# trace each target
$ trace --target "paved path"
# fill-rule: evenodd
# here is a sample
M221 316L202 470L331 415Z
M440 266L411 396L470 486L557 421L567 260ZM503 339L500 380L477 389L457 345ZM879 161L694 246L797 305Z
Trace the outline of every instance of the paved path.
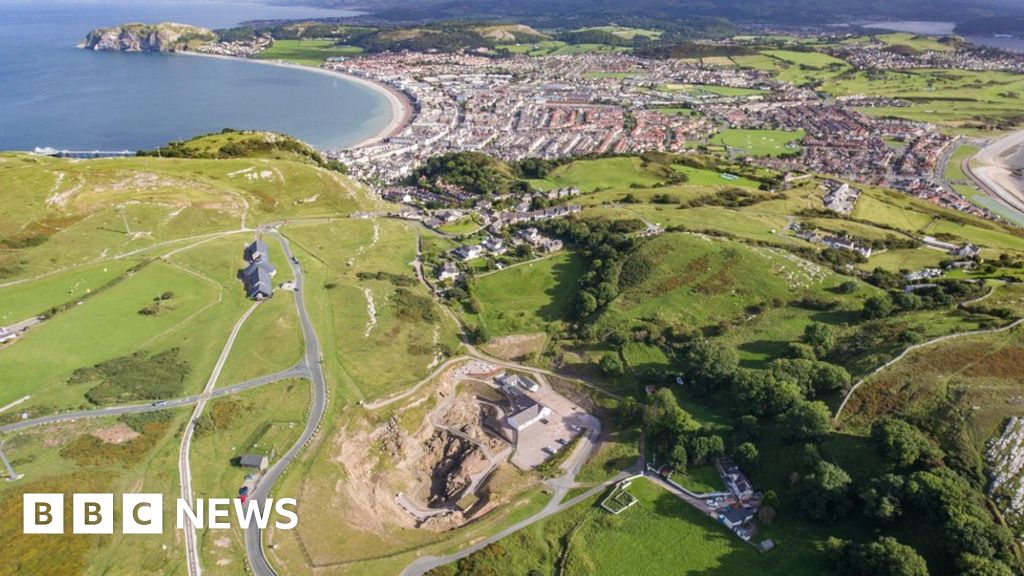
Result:
M276 481L317 433L327 405L327 389L321 365L321 350L317 335L308 316L304 299L304 276L300 265L295 262L287 239L275 231L271 233L277 238L286 258L292 269L296 282L295 301L305 342L305 355L302 363L313 385L310 412L306 425L296 442L283 456L266 471L251 494L250 501L254 500L263 505L270 494ZM262 544L262 532L254 521L245 530L245 544L248 561L253 573L259 576L271 576L276 574L265 556Z
M259 306L259 302L255 302L246 311L235 325L226 342L203 391L199 396L190 421L186 423L179 454L179 476L182 498L193 510L190 463L189 454L195 427L202 412L213 391L236 339L243 325ZM194 525L187 522L184 531L185 535L187 568L190 576L200 576L202 572L198 549L196 541L196 531Z

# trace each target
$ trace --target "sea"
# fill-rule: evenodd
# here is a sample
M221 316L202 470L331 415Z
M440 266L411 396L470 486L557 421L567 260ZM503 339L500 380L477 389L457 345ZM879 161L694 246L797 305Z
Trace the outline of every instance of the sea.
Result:
M908 33L930 35L952 35L957 24L953 22L931 21L886 21L864 24L865 27ZM967 41L980 46L986 46L1016 52L1024 52L1024 30L1020 34L1009 36L1002 35L966 36Z
M369 87L327 75L245 61L170 54L95 52L75 48L91 29L131 22L177 22L222 29L248 20L348 16L353 12L230 0L0 0L0 150L31 150L38 146L74 150L133 150L156 147L169 142L225 128L273 130L291 134L321 149L334 149L352 145L380 132L390 122L393 111L386 97Z

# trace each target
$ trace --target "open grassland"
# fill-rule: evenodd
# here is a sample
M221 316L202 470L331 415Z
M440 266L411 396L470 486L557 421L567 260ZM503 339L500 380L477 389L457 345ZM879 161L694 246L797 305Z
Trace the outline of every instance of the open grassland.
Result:
M778 250L750 247L738 242L684 233L669 233L653 239L631 256L620 277L621 293L601 316L600 325L610 329L644 318L658 318L668 323L698 327L726 319L743 319L749 315L749 306L771 307L772 300L785 301L803 294L820 294L842 282L842 278L831 271ZM633 278L642 279L635 285Z
M281 60L305 65L318 66L329 58L343 56L350 56L362 53L363 49L357 46L337 46L333 40L307 39L301 39L293 40L285 39L283 40L275 40L271 47L258 53L253 57L263 60Z
M301 358L304 350L302 334L297 315L293 294L279 289L271 300L265 301L247 321L238 335L232 353L225 364L217 386L226 386L282 370L297 363Z
M578 286L578 279L583 270L581 261L566 251L550 257L484 275L478 278L475 294L482 304L482 309L477 318L485 324L493 336L533 332L543 332L548 324L566 318L568 314L568 307Z
M121 259L94 264L45 277L32 281L0 288L0 326L6 326L42 314L52 308L88 297L118 278L141 261L133 259Z
M823 82L842 74L851 68L841 60L819 52L803 52L787 50L766 50L757 54L736 56L730 58L740 68L757 70L769 72L777 79L797 85L808 85Z
M847 66L844 61L821 52L805 51L777 50L765 50L763 54L788 63L814 69L823 69L832 66Z
M856 219L893 227L898 230L916 235L927 235L936 236L946 234L951 242L971 242L990 250L988 257L1002 253L1021 253L1024 249L1024 235L1018 230L976 217L951 211L898 193L865 186L852 215Z
M85 404L84 394L92 384L69 386L66 382L73 371L140 350L160 351L182 345L181 339L191 337L175 332L183 327L194 325L209 305L217 301L220 292L201 278L185 273L166 263L153 263L111 289L54 317L31 331L14 345L0 351L0 368L7 376L0 394L0 405L27 395L34 396L27 406L45 405L48 409L77 407ZM139 313L164 292L173 292L175 296L165 302L157 314L145 315Z
M578 31L586 31L591 30L607 32L626 39L633 39L638 36L641 36L652 39L657 39L662 35L662 30L653 29L637 28L614 25L608 25L606 26L599 26L577 30Z
M927 268L935 268L950 257L945 252L925 247L913 249L895 249L875 253L865 262L857 266L868 273L878 267L889 271L898 272L902 270L917 271Z
M0 190L4 190L0 213L0 282L22 279L53 271L90 264L119 255L150 250L173 241L237 229L242 226L297 217L351 212L369 205L357 199L356 187L341 174L290 159L248 158L225 160L189 160L141 157L79 161L10 154L0 166ZM216 135L225 142L243 136L233 133Z
M109 573L181 573L185 572L183 548L175 530L169 529L158 535L126 535L116 532L112 535L61 537L22 534L22 493L53 493L114 492L116 518L121 516L120 493L162 493L165 502L172 502L179 495L177 481L178 430L187 419L187 410L175 410L142 417L106 418L45 426L2 437L5 452L23 478L16 482L0 482L0 501L7 511L0 519L0 535L6 544L5 561L0 564L0 574L60 574L85 573L91 570ZM174 507L164 505L163 526L175 526ZM65 506L65 528L71 527L70 496Z
M354 401L383 396L401 389L421 378L457 344L455 323L431 299L427 290L417 282L411 264L416 255L418 229L407 223L390 220L341 219L327 223L291 226L286 231L306 272L309 311L320 337L329 378L340 387L339 393Z
M799 146L792 145L804 137L804 131L763 130L727 129L719 133L712 138L712 142L726 146L748 155L757 156L775 156L800 151Z
M944 42L938 37L899 32L894 33L875 35L875 38L890 46L895 46L908 47L915 51L920 52L934 51L935 52L949 52L955 49L954 43L950 42Z
M921 69L917 70L883 71L869 75L862 71L852 72L831 80L822 87L832 95L865 94L902 99L913 103L908 107L892 107L870 108L862 111L872 115L889 116L966 128L978 123L985 124L1008 118L1020 118L1020 95L1024 90L1024 80L1018 75L994 71L977 71Z
M641 159L633 157L619 157L594 160L580 160L558 168L546 178L560 186L575 186L586 192L609 188L628 188L632 185L653 186L665 180L657 174L645 169Z
M293 445L304 424L310 398L308 382L288 380L230 397L217 399L209 403L199 421L191 454L193 485L197 497L210 498L234 498L245 481L245 475L256 471L238 466L237 459L244 454L266 455L272 463ZM199 530L199 547L205 571L212 574L238 574L245 562L244 531L233 524L232 530Z

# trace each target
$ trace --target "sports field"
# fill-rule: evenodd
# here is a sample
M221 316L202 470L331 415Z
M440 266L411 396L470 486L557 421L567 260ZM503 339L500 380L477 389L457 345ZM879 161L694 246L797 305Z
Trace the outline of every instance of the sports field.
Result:
M723 145L748 155L757 156L779 156L785 154L799 152L799 146L792 145L804 137L804 131L765 130L725 129L712 138L712 142Z

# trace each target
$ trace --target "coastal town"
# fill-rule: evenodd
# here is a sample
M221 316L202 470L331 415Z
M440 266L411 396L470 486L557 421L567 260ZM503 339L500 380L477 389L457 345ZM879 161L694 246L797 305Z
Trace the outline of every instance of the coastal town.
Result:
M29 73L8 91L64 124L114 125L118 140L60 140L41 122L28 147L0 153L0 501L19 510L0 526L8 550L0 574L132 573L452 576L729 574L865 576L1008 576L1024 573L1024 56L979 38L1024 21L977 18L927 32L878 26L885 15L827 1L637 2L638 9L590 0L519 0L494 6L469 0L377 0L349 15L347 0L307 0L263 6L231 5L231 15L93 28L78 46L77 61L115 67L109 79L129 78L153 65L137 127L124 83L64 82L65 107ZM932 0L947 11L886 0L921 19L1013 0ZM116 528L67 538L95 503ZM768 12L839 10L838 16L797 22ZM141 512L166 528L131 538ZM147 131L147 141L121 142L131 127ZM54 21L95 21L58 8Z
M330 154L345 163L357 178L382 187L403 181L417 164L432 156L452 151L479 151L507 160L663 151L686 154L706 147L713 136L725 129L782 130L795 136L780 154L754 157L737 148L727 152L748 162L790 173L818 172L862 183L891 187L940 205L987 217L993 215L944 186L936 174L940 161L958 142L931 124L866 115L860 109L901 105L891 98L864 96L825 98L812 89L783 83L760 71L711 66L680 60L647 60L624 54L591 54L570 56L492 58L477 54L433 54L407 52L376 54L326 63L328 69L383 84L407 100L407 121L386 139Z

